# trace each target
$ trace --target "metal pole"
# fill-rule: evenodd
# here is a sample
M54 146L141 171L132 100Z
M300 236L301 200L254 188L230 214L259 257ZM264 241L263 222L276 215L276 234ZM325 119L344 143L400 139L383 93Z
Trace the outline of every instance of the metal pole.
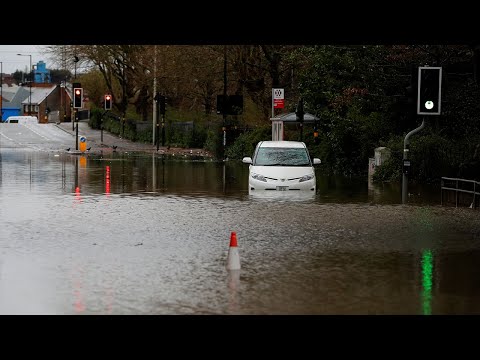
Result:
M407 160L408 158L409 146L409 137L424 128L425 124L425 119L423 118L421 125L415 129L411 131L405 136L404 143L404 149L403 160ZM406 204L407 195L408 187L408 177L403 170L403 164L402 166L402 170L403 174L402 181L402 204Z
M32 87L32 59L31 55L29 55L30 61L30 74L29 91L29 109L28 114L31 115L31 105Z
M72 131L75 130L75 123L77 115L77 111L75 108L74 113L74 117L72 121ZM77 59L78 59L76 55L74 57L74 77L76 83L76 73ZM73 93L74 89L72 84L72 101L73 103L75 94ZM78 143L78 138L77 141ZM78 151L78 146L77 149ZM78 126L77 127L78 129Z
M64 102L64 109L63 118L63 122L66 122L67 110L67 99L66 95L67 89L67 80L65 77L64 84L63 94Z
M28 115L31 115L31 104L32 84L32 79L30 79L29 86L29 102ZM32 73L32 55L30 54L23 54L17 53L17 56L29 56L30 60L30 76Z
M64 87L60 89L61 91L61 101L60 108L63 112L59 118L59 122L65 122L66 118L66 100L67 102L65 90L66 92L66 77L63 82L64 83ZM66 62L65 49L65 45L63 45L62 58L62 66L64 71L66 67L65 60Z
M76 150L78 150L78 109L75 109L75 120L74 125L76 122Z
M272 102L272 118L276 117L273 115L275 115L274 112L274 100L273 102L274 96L274 90L272 87L272 98L271 96Z
M225 44L224 47L224 79L223 100L223 111L222 109L223 116L223 128L222 126L223 134L223 157L225 160L226 142L226 108L228 103L227 96L227 48Z
M165 146L165 114L162 114L162 146Z
M152 135L153 139L152 140L152 144L154 145L156 144L155 139L156 141L156 128L158 123L157 114L157 106L156 101L153 101L153 111L152 122L153 128ZM157 93L157 62L157 47L158 46L154 45L154 72L153 87L153 91L154 97Z
M160 105L160 100L159 98L156 102L156 106L157 110L155 113L156 117L156 126L155 131L156 149L158 152L159 148L159 144L160 142L159 135L159 119L158 119L160 111L158 111L158 109ZM162 145L163 147L163 144Z

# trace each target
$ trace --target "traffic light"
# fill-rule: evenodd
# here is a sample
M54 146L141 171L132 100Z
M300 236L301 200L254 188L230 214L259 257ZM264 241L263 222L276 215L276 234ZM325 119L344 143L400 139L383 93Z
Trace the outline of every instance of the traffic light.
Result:
M74 88L73 91L73 108L78 108L76 109L82 108L83 98L83 88L79 88Z
M112 108L112 95L108 94L107 93L104 97L104 109L107 110L111 110Z
M225 99L224 95L217 95L216 107L217 111L216 109L217 114L223 114L225 110L225 114L227 114L227 103L225 100Z
M232 115L241 115L243 112L243 96L241 95L230 95L228 96L229 114Z
M243 112L243 95L227 95L225 98L224 95L217 95L216 110L217 114L234 115L241 115Z
M304 109L303 100L301 97L298 103L297 108L295 114L296 112L296 121L303 123L304 119Z
M159 107L159 113L163 115L165 115L166 107L166 97L157 92L154 98L154 99Z
M422 115L440 115L441 109L441 91L442 71L441 67L427 67L418 67L418 91L417 114Z
M165 115L166 109L166 97L164 96L160 96L160 114Z

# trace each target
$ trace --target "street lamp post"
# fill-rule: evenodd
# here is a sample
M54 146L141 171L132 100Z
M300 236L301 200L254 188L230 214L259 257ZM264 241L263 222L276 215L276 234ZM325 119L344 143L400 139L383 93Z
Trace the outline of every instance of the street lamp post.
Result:
M30 66L29 70L30 74L29 89L29 102L28 115L31 115L31 106L32 88L32 81L31 77L32 73L32 55L28 54L16 54L19 56L29 56L30 60Z

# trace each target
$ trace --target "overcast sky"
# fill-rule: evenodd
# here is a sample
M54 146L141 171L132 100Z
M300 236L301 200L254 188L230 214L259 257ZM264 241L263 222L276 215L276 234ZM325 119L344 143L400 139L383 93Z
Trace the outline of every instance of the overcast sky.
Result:
M19 56L16 54L20 53L26 55L31 55L32 59L32 65L37 63L39 61L45 61L47 69L56 68L43 53L44 45L0 45L0 61L2 64L3 73L9 74L13 73L17 70L24 71L28 69L30 62L30 56Z

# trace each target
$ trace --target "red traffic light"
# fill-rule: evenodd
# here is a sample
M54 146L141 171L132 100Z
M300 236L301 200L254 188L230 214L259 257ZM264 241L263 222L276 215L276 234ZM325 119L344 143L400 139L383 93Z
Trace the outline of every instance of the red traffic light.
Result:
M111 94L108 94L104 95L104 109L107 110L111 110L112 108L112 96Z
M73 105L74 108L82 108L83 98L83 88L74 88Z

